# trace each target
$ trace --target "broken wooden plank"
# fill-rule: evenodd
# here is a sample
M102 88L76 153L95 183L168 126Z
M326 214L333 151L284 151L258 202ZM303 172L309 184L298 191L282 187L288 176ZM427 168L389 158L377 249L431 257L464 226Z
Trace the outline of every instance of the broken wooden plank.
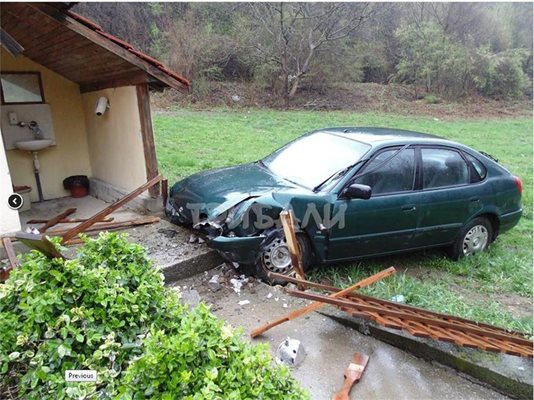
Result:
M349 395L352 388L354 384L358 382L361 378L369 360L369 356L356 352L353 356L352 361L347 368L344 373L345 380L341 389L333 396L332 400L350 400Z
M80 233L84 231L98 221L104 218L111 213L136 197L149 188L159 183L162 179L162 177L158 175L125 196L118 200L116 202L102 210L86 221L75 227L66 232L63 236L62 243L64 243L71 239L75 237Z
M5 237L3 238L2 239L2 243L7 255L10 265L11 269L15 268L20 265L18 260L10 238L6 237Z
M305 279L304 270L300 249L296 235L293 214L291 210L284 210L280 213L280 217L283 227L284 233L287 243L291 259L292 265L295 271L298 278L303 280ZM303 289L303 286L299 285L299 289Z
M392 310L380 305L369 305L366 300L358 299L356 296L347 298L332 297L335 295L326 296L305 292L290 290L285 290L289 295L315 301L334 305L343 308L351 310L355 310L365 315L366 313L368 319L374 319L373 315L378 315L383 318L392 317L396 317L403 321L407 324L413 321L424 324L431 328L438 327L457 332L464 334L470 334L507 341L530 348L530 357L532 357L532 342L524 338L507 332L497 327L493 330L478 327L474 327L476 321L470 321L472 324L467 324L453 316L449 316L448 320L438 318L428 317L423 313L419 315L412 313L402 312L403 305L399 305L397 310Z
M285 322L292 320L322 307L324 304L320 302L315 302L307 306L294 311L274 321L253 330L250 334L252 338L254 338L262 334L268 330ZM331 294L329 297L336 298L344 296L355 290L365 287L375 282L393 274L396 272L395 267L391 267L380 272L336 293Z
M15 236L17 239L30 248L36 250L40 252L49 258L59 258L66 259L55 247L47 238L45 235L39 235L21 232L17 232Z
M522 332L517 332L496 327L492 325L481 322L477 322L460 317L440 313L414 306L375 298L357 293L353 293L343 296L349 300L357 300L364 301L368 304L377 306L392 310L400 310L405 313L413 315L426 316L430 318L437 318L447 321L452 318L457 322L461 322L475 328L488 329L503 333L515 335L519 337L523 336ZM305 286L324 290L335 293L342 290L333 286L304 280L272 272L267 273L271 279L276 279L283 280L297 284L301 283Z
M139 226L156 223L160 221L160 217L151 216L147 217L144 217L132 220L123 221L119 221L111 223L102 223L96 224L88 228L84 231L79 233L84 233L90 236L95 235L102 231L112 231L131 228L132 227ZM45 234L51 237L56 236L60 236L69 230L67 229L61 229L63 230L50 231ZM78 238L73 238L62 244L77 244L83 242ZM10 239L15 241L19 239L16 237Z
M96 224L87 228L80 233L104 231L116 229L123 229L143 225L151 224L159 222L161 218L154 216L144 216L146 217L137 218L132 220L118 221L106 223L102 223ZM70 229L62 229L48 232L47 233L48 236L62 236L66 234Z
M83 232L85 234L89 236L94 236L104 231L114 231L126 229L149 224L156 223L160 221L160 217L147 217L139 219L128 221L123 221L123 223L118 222L113 225L109 226L105 229L103 229L99 226L94 226ZM74 238L62 244L67 245L71 245L83 243L82 238Z
M84 222L88 220L87 218L66 218L59 221L59 224L63 224L76 223ZM33 224L46 223L50 221L46 219L45 219L34 219L27 221L26 224ZM97 223L106 222L112 222L114 219L114 217L109 217L97 222Z
M65 211L59 214L46 222L43 226L39 228L39 232L42 233L46 232L48 229L56 225L63 219L72 214L76 212L77 208L70 208Z

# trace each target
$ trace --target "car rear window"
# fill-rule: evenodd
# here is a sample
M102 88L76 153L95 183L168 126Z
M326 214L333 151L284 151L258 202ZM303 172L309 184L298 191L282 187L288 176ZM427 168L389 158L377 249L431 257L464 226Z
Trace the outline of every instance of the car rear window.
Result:
M478 159L473 156L469 154L465 153L467 159L471 164L473 168L473 171L475 175L471 180L473 182L478 182L484 179L486 179L485 178L487 174L487 170L485 166Z
M424 148L421 150L423 171L423 189L427 189L460 185L469 184L469 172L467 164L459 153L453 150L438 148Z

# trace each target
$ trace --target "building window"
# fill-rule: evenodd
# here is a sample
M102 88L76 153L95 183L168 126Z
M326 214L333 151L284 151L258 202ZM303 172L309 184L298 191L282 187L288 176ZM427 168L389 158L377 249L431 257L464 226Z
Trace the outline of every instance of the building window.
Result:
M0 74L1 90L1 96L2 104L37 104L44 103L44 98L40 73L38 72L3 72Z

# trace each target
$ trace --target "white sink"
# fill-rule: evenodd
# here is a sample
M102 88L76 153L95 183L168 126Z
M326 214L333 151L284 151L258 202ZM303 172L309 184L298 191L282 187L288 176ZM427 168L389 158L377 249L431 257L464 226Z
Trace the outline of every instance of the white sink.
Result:
M19 150L34 151L38 151L51 146L53 144L53 140L49 139L39 139L41 140L36 140L22 141L16 142L15 145Z

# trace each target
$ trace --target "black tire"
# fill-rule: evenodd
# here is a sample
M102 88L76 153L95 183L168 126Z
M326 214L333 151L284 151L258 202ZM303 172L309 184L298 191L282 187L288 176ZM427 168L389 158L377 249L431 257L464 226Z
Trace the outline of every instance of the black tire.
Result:
M447 250L449 257L455 261L467 256L470 256L480 252L486 251L493 239L493 227L490 221L483 217L479 217L472 220L463 227L457 239Z
M290 254L286 244L285 236L282 234L274 237L272 241L267 245L263 249L258 256L255 268L255 273L256 277L271 285L275 285L277 284L284 285L288 282L275 279L273 280L268 277L268 272L277 272L286 275L290 275L294 273L294 270L289 260L289 266L285 267L278 266L270 260L270 257L275 256L277 251L281 251L284 246L287 250L287 254ZM311 245L307 236L303 233L297 233L297 238L299 245L305 273L310 269L312 262L313 254Z

